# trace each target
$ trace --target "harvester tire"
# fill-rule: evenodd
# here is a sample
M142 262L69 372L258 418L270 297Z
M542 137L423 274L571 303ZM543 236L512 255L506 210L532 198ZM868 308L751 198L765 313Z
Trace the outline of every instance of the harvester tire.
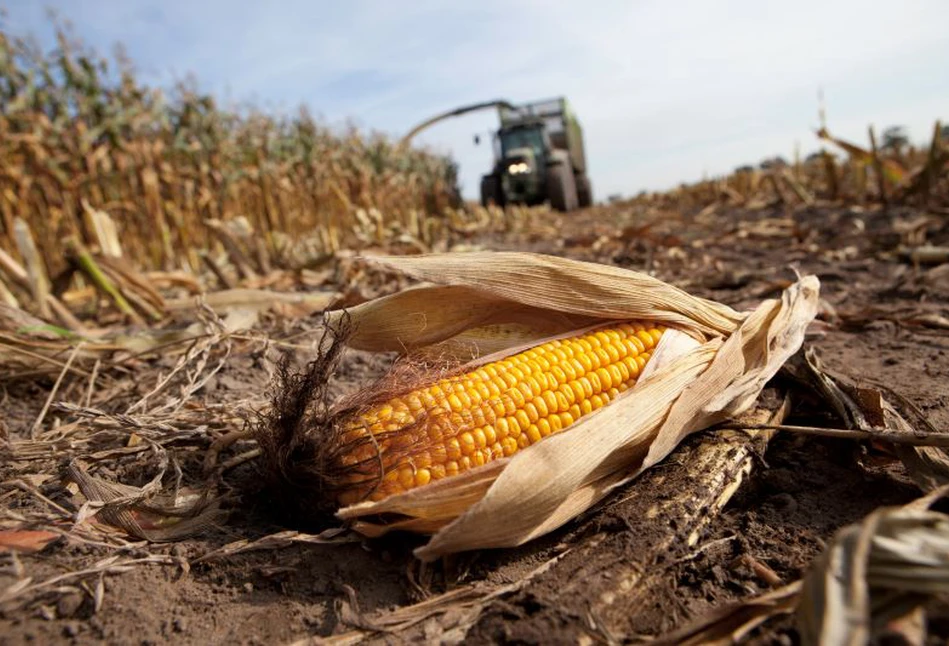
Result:
M592 187L590 180L585 174L576 176L577 195L579 208L586 208L592 206L593 202Z
M482 207L488 207L491 203L503 208L504 204L500 177L496 175L486 175L482 177L480 189Z
M577 194L577 189L572 172L565 165L554 165L548 168L547 177L547 192L551 207L555 210L562 212L568 212L576 209L578 201Z

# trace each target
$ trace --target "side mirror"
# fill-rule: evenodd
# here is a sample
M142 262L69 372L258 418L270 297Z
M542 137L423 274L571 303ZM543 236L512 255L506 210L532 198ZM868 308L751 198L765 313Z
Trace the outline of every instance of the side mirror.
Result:
M474 134L473 140L475 145L480 145L480 135L476 134L475 136Z

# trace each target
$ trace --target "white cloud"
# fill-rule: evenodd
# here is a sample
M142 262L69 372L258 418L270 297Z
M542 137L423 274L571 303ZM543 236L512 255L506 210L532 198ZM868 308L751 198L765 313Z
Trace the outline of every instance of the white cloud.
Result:
M781 3L691 0L616 0L579 3L568 0L484 0L466 5L432 0L398 3L383 0L342 3L293 1L258 3L128 0L124 3L58 0L63 12L76 22L79 34L101 46L122 39L142 69L159 79L192 70L205 85L240 100L249 97L287 108L303 101L334 123L352 117L363 125L399 134L433 113L470 102L494 98L522 101L564 94L572 101L584 125L591 171L598 195L669 186L776 154L792 155L796 140L804 153L817 147L810 128L816 125L817 87L824 87L832 131L864 141L867 123L908 125L914 138L924 139L949 100L944 63L949 57L944 25L949 24L949 5L943 0L919 0L897 4L880 0ZM492 127L495 115L486 113L436 125L419 140L453 153L460 161L467 195L476 194L479 175L490 167L490 147L472 145L471 134ZM13 6L10 22L39 26L38 8Z

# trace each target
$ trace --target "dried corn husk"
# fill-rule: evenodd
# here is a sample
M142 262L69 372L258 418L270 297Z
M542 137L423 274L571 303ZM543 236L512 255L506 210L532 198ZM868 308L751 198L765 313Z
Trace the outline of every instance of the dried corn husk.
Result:
M742 643L750 632L775 616L794 613L801 643L807 645L858 645L881 642L885 633L902 633L900 643L924 643L926 635L924 605L931 597L949 592L949 516L934 508L937 502L944 502L949 488L944 486L904 506L879 508L859 522L842 528L812 565L805 578L761 595L714 610L698 621L662 636L653 642L656 646Z
M423 561L465 550L519 545L557 528L670 453L684 437L750 409L766 383L802 343L806 327L816 314L820 284L815 276L804 277L787 289L780 299L766 300L751 312L739 313L724 305L696 297L652 277L629 270L535 254L513 252L451 254L373 258L373 262L415 277L427 284L345 310L326 314L330 328L348 318L354 330L347 342L351 347L374 351L436 352L461 358L475 357L465 369L508 355L548 338L606 321L631 319L660 322L670 327L636 386L574 425L569 432L557 434L510 457L378 502L364 502L338 510L338 515L369 536L399 529L433 534L429 543L415 551Z
M878 509L863 520L840 530L804 579L796 616L803 644L868 644L888 622L908 615L924 604L930 596L949 593L949 515L930 508L949 493L949 488L943 487L905 506Z

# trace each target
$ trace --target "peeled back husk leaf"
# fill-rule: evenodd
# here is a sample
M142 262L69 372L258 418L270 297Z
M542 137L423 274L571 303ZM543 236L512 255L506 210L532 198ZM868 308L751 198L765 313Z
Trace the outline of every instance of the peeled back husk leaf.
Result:
M373 258L373 262L405 273L428 284L327 315L328 325L337 325L348 315L354 333L346 340L351 347L373 351L437 352L461 358L479 357L464 367L470 368L579 328L627 319L669 326L638 384L569 428L511 456L455 476L375 502L364 502L340 509L338 515L369 536L397 529L434 534L428 544L415 551L423 561L466 550L520 545L562 525L670 453L685 436L751 409L767 381L802 344L806 327L816 316L820 286L816 276L803 277L784 292L781 299L766 300L750 313L739 313L725 305L699 298L647 275L625 269L535 254L512 252L477 252L473 253Z
M366 260L404 273L428 284L367 302L349 310L357 330L347 342L351 347L371 351L404 351L445 341L465 330L479 329L492 324L546 323L537 336L576 329L597 321L643 319L676 327L700 339L732 332L744 316L725 305L698 298L645 274L615 267L531 253L511 252L475 252L460 254L435 254L406 257L373 257ZM328 321L338 323L342 312L330 312Z

